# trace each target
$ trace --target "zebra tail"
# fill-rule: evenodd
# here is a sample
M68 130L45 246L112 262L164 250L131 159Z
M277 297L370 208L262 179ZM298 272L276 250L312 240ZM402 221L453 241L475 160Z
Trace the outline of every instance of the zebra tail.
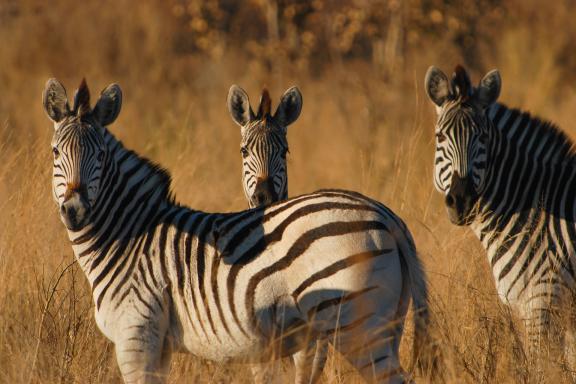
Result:
M427 375L431 373L431 369L436 365L434 355L430 347L432 346L429 330L430 321L429 310L428 285L426 275L413 242L399 241L401 254L401 262L403 269L403 276L406 277L412 299L414 319L414 338L413 345L412 362L411 366L417 368L420 374Z

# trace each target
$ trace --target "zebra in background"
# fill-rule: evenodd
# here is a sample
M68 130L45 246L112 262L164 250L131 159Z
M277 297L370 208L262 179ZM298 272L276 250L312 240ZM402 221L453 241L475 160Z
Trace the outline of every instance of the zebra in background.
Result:
M429 98L435 104L437 111L434 183L437 190L445 195L445 202L449 219L453 224L470 226L486 250L499 296L504 303L510 304L525 322L529 350L533 351L548 339L563 342L565 335L551 322L554 311L569 303L574 292L576 255L574 248L576 237L574 198L576 194L576 160L572 141L555 126L516 109L511 109L497 102L501 87L501 79L498 71L494 70L485 75L477 87L473 87L465 70L458 65L451 80L439 69L430 66L425 79L425 87Z
M242 183L245 195L251 208L260 206L287 199L288 195L288 183L286 157L288 151L287 132L287 126L295 121L299 117L302 107L302 95L297 87L291 87L283 95L274 115L271 114L271 100L267 88L263 90L256 115L251 107L247 93L240 86L232 85L229 91L227 99L227 106L233 120L241 129ZM305 348L293 355L296 373L295 378L295 383L316 383L320 377L327 358L327 341L318 339L311 348ZM271 372L263 370L258 366L253 366L254 375L262 382L271 381Z
M401 383L407 380L399 361L398 350L410 297L413 301L416 329L414 353L418 354L428 328L427 282L410 233L402 221L385 206L357 193L338 190L325 190L239 213L213 214L193 210L176 203L170 191L171 180L167 171L124 147L106 127L119 115L122 99L120 87L114 84L104 89L93 110L86 82L82 81L70 109L64 87L54 78L47 82L43 96L44 109L54 124L53 149L53 193L75 255L90 284L95 306L95 319L102 333L114 343L119 368L126 383L163 383L168 373L171 353L181 351L224 363L266 361L271 356L289 356L317 339L326 337L369 382Z
M268 91L264 88L256 115L252 110L247 93L237 85L233 85L228 92L227 105L232 118L241 128L241 150L243 170L242 181L245 195L251 208L287 199L288 195L287 191L288 187L286 156L288 152L287 133L287 127L299 117L302 106L302 95L297 87L291 87L282 96L276 111L272 117L271 112L271 101Z

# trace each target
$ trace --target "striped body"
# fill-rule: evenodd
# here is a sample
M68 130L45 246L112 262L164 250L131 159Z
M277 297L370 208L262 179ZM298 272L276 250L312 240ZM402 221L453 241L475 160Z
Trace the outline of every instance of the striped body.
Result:
M565 135L549 124L520 111L511 109L499 104L494 104L487 113L495 133L489 153L490 162L487 171L487 186L479 201L479 218L471 226L486 250L500 297L518 309L522 317L529 320L530 331L536 334L541 332L540 327L547 327L548 313L552 306L557 306L574 292L576 256L574 245L576 238L574 199L576 195L576 162L571 149L572 144Z
M543 339L552 338L552 346L563 343L564 331L553 324L551 315L559 309L570 305L574 295L576 255L574 245L576 238L574 199L576 188L576 161L571 140L556 127L520 111L495 102L499 93L500 79L496 71L491 72L473 89L463 68L457 68L450 87L444 74L432 67L427 74L427 88L430 97L437 105L439 114L436 130L435 187L444 194L449 217L456 225L469 224L486 251L499 296L503 302L512 306L525 323L530 349L539 346ZM568 336L572 337L574 323L568 327ZM451 89L451 93L443 94L445 89Z
M115 345L118 363L125 382L163 382L168 371L171 351L182 351L217 361L260 361L292 354L318 339L328 339L370 382L404 382L403 372L399 364L398 349L408 303L412 296L418 315L416 340L425 333L426 320L426 281L409 232L399 218L382 205L357 193L342 191L323 191L295 198L266 207L237 213L211 214L192 210L176 204L170 194L170 178L166 171L126 149L99 122L100 100L92 115L72 115L61 118L50 103L45 109L55 122L54 150L59 152L54 162L54 193L61 208L70 200L67 196L77 196L78 202L61 211L77 259L89 281L95 304L95 315L98 326ZM69 180L80 169L92 169L88 174L80 174L79 187L70 192ZM50 91L63 92L50 82L44 98L50 102ZM80 203L91 214L85 219L76 212ZM84 187L84 182L97 178L91 191ZM101 98L114 99L106 89ZM97 144L98 150L92 156L89 148ZM81 137L79 141L68 141L68 137ZM76 142L91 143L77 147Z

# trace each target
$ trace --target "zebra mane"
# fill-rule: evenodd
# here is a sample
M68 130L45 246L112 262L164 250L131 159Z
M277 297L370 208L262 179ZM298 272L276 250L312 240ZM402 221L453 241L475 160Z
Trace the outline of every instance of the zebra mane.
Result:
M496 103L493 107L494 113L491 110L492 120L496 122L508 111L510 115L507 121L515 121L519 119L527 124L530 123L530 134L538 140L546 140L546 147L549 148L552 146L550 153L554 154L553 158L562 161L576 162L576 150L574 141L559 127L555 124L551 122L532 115L528 112L515 108L510 108L501 103ZM501 130L508 138L514 124L496 124L498 129ZM514 137L520 136L520 132L515 132Z
M261 96L260 103L256 117L256 119L262 119L266 120L269 115L270 117L271 111L271 99L268 91L267 88L264 88Z
M126 158L126 160L131 160L143 165L149 172L147 179L155 178L157 181L157 188L160 189L161 198L167 202L174 205L179 205L176 201L175 195L172 190L172 177L169 171L159 164L139 154L133 150L127 149L120 140L117 139L113 134L106 130L107 134L111 136L120 150L121 156Z

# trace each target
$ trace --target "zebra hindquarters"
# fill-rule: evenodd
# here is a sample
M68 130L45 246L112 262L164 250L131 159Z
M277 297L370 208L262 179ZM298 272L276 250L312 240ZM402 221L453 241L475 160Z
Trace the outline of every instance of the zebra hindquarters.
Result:
M327 278L315 282L298 297L298 306L306 316L309 324L317 333L328 340L359 372L369 382L400 383L405 382L404 373L399 360L399 348L407 307L406 303L410 300L409 291L403 288L403 279L399 253L392 241L388 246L376 243L370 247L373 251L355 252L341 260L342 264L348 266L339 270Z

